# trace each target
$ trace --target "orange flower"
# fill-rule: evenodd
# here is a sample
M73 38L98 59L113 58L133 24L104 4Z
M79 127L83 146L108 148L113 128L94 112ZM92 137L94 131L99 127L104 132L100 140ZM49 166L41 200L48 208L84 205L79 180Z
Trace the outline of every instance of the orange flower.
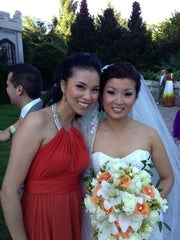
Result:
M125 173L124 172L124 176L120 178L121 182L120 180L120 186L125 187L123 188L127 188L131 182L131 180L129 176Z
M103 180L108 181L111 177L110 173L107 171L105 172L100 174L97 180L99 181L97 182L102 182Z
M144 187L143 188L141 192L145 194L150 196L152 200L155 198L155 195L153 187L149 185L148 185Z
M140 214L144 216L148 215L149 213L149 206L147 202L145 201L143 201L143 204L137 203L136 206L135 210L135 214Z
M98 190L103 187L100 185L98 185L95 190L94 189L93 195L91 199L94 204L99 204L100 203L100 199L101 199L97 194Z
M112 235L119 239L119 237L125 238L129 239L130 235L128 234L131 233L133 229L131 228L133 227L129 226L126 232L123 232L120 227L119 224L119 222L117 221L115 221L115 224L117 228L119 233L115 235Z
M107 214L105 215L109 215L113 214L114 210L114 208L112 207L108 210L107 211L104 207L104 200L103 198L101 205L100 206L102 210Z

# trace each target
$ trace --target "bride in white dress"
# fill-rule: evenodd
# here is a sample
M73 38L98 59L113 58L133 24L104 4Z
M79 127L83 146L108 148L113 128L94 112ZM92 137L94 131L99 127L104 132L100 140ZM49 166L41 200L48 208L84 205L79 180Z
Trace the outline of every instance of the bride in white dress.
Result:
M143 112L143 108L144 106L146 111L151 111L140 102L135 104L139 92L140 86L140 74L129 64L112 64L103 71L100 89L100 98L107 116L98 123L97 113L96 109L91 109L88 115L86 115L82 121L84 123L84 131L85 141L88 147L91 160L89 167L86 173L89 173L93 167L96 174L105 161L115 158L119 158L140 168L142 168L141 160L146 160L151 155L152 160L155 165L161 181L159 187L159 188L163 189L160 196L165 197L169 193L173 185L174 177L171 165L163 143L159 135L155 129L134 120L129 117L130 115L135 119L140 120L151 126L152 119L149 119L150 125L148 122L139 112ZM92 240L92 229L88 213L84 212L82 239L85 240ZM165 238L166 234L170 234L164 231L164 235L157 230L152 238L153 240L178 239L172 234ZM165 221L173 228L171 219ZM149 96L144 94L145 99L141 99L141 101L146 101ZM153 116L153 112L147 113ZM145 111L145 118L147 118L147 114ZM143 89L145 87L143 82L142 87ZM153 181L157 180L157 174L155 174L156 179ZM167 132L165 136L169 137ZM170 203L175 204L172 201ZM152 126L156 128L153 124Z

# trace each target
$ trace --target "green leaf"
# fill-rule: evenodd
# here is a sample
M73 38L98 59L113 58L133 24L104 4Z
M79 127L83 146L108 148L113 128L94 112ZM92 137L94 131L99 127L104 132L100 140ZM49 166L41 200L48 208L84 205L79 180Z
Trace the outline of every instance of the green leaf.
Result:
M159 179L156 184L156 189L158 187L160 183L160 179Z
M170 231L171 231L171 229L169 225L167 223L163 222L164 226Z
M91 174L92 178L95 178L96 177L94 169L92 169L92 173Z
M160 232L161 232L162 228L162 222L160 221L159 220L158 224Z
M145 165L146 165L146 160L142 160L141 162Z
M83 181L89 181L90 177L88 176L86 177L85 178L84 176Z
M152 164L148 164L149 167L152 168L156 168L156 166Z

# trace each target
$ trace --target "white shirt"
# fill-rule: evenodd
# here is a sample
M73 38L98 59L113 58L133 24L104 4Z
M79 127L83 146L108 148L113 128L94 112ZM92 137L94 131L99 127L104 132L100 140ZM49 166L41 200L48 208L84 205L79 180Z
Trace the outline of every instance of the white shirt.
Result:
M160 84L161 86L162 84L162 82L165 76L165 74L163 75L161 75Z
M39 98L36 99L32 101L26 105L21 109L21 113L20 116L24 119L27 113L30 109L32 107L37 103L42 100Z

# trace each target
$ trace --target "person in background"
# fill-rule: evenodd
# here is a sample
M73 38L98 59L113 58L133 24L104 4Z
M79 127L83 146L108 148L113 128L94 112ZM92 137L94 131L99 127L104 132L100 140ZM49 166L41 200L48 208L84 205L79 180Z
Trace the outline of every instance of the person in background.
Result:
M175 141L178 142L179 140L179 150L180 148L180 109L179 109L176 114L173 124L173 132L172 135L174 139L175 137Z
M162 102L162 100L161 100L163 95L165 84L165 82L163 81L166 75L166 70L164 69L161 70L161 75L157 76L157 80L159 81L158 96L157 106L158 105Z
M40 97L41 96L42 86L42 80L40 72L36 67L30 64L26 63L22 63L20 64L14 65L10 67L7 79L7 86L6 90L12 104L16 106L21 109L21 113L19 119L12 125L4 130L0 131L0 140L1 142L5 142L10 141L12 136L16 131L23 119L31 112L36 111L42 108L43 103Z
M9 161L3 183L1 194L1 201L7 225L13 240L57 240L61 239L74 240L81 240L82 211L81 206L83 199L79 177L80 173L86 169L89 162L89 156L82 135L79 130L82 125L76 115L84 115L94 104L98 100L101 69L101 64L98 58L94 55L87 53L81 53L65 58L60 68L59 75L59 84L60 88L57 102L50 106L29 114L22 123L15 135L11 150ZM24 183L24 191L20 202L18 194L19 187ZM53 96L48 99L53 99Z
M165 86L163 96L163 106L167 107L174 106L175 104L175 99L173 87L173 83L175 82L175 78L173 74L172 69L168 69L167 72L167 73L163 81L165 82Z

